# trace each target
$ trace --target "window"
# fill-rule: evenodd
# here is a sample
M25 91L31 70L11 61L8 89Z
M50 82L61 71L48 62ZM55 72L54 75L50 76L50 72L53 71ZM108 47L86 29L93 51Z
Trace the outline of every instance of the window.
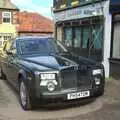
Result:
M62 27L57 27L57 39L58 41L62 41Z
M73 27L74 39L74 47L76 48L80 48L81 46L81 28L79 27L75 27L74 29Z
M85 26L87 27L83 27L83 35L82 44L82 48L88 48L88 46L90 38L90 31L89 26Z
M103 38L103 27L101 25L94 25L92 30L92 35L93 35L93 43L91 44L93 48L94 47L94 49L101 49L102 48L102 43L103 43L102 38ZM93 44L93 45L92 45Z
M2 19L3 23L11 23L11 12L2 12Z
M113 45L113 58L117 58L120 59L120 22L116 22L118 23L115 23L114 28L114 32Z
M3 36L3 41L4 39L3 44L4 45L7 41L12 39L12 36L8 35L4 35L6 36Z
M13 38L13 34L9 33L1 33L0 36L0 46L3 47L5 45L3 44L7 44L5 43Z
M11 36L4 36L4 40L6 41L11 39L13 37Z
M96 19L92 18L86 20L89 22L86 22L83 18L80 23L76 25L75 23L74 25L75 21L74 21L67 22L72 24L65 24L64 22L64 29L63 27L64 33L63 31L64 35L64 39L63 44L68 47L70 51L71 49L73 53L74 52L78 55L80 56L89 57L95 60L101 61L103 58L103 46L104 34L103 36L104 28L103 21L101 21L98 17L99 21L100 22L94 22L94 23L92 22ZM119 33L115 33L117 34ZM119 35L119 39L120 37ZM120 46L119 47L120 49ZM120 33L119 34L120 35Z
M71 5L71 1L73 0L67 0L67 6L70 7Z
M67 4L67 0L61 0L61 4L60 8L65 8Z
M54 0L54 7L57 9L59 9L61 4L61 0Z
M61 7L61 9L66 7L68 2L68 1L72 1L70 0L54 0L54 4L53 2L55 8L58 9L60 9Z
M72 28L70 27L66 27L64 30L64 40L65 46L70 47L72 47Z

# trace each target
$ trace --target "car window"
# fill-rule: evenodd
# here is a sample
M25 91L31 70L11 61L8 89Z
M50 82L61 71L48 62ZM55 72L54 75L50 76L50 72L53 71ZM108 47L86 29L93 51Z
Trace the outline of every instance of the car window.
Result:
M54 45L53 45L51 40L47 39L29 39L27 40L20 40L19 43L19 48L21 52L21 54L39 54L43 55L48 54L56 52L55 51Z
M16 41L14 39L11 43L10 50L12 53L16 54L17 53L16 46Z
M10 48L11 51L16 49L16 41L12 41Z
M23 39L19 40L18 45L18 49L16 50L20 51L20 54L23 55L29 55L36 54L45 55L49 55L63 52L67 52L67 50L60 42L56 42L53 38L38 38L30 39L30 38L25 40Z

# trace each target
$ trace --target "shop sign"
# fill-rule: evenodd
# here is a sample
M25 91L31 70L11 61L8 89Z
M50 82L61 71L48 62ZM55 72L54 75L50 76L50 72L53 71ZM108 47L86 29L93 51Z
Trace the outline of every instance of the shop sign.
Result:
M55 22L60 21L68 20L82 18L88 17L97 16L103 15L103 10L104 6L103 8L104 5L100 3L96 3L98 4L83 6L84 7L79 7L71 9L66 10L59 12L54 13L54 18Z

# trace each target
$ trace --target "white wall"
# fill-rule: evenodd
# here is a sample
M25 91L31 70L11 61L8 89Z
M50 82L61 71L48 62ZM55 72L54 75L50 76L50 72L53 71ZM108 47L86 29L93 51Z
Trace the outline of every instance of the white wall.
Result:
M104 53L103 64L105 68L105 76L108 77L109 77L110 71L110 67L109 63L110 53L111 39L111 34L112 20L112 16L109 12L109 1L106 1L105 5L104 6L104 16L105 20L104 25Z

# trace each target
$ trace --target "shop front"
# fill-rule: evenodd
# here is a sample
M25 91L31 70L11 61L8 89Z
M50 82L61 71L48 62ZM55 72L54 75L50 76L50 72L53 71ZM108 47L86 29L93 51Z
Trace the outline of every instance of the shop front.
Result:
M111 45L111 49L110 64L110 75L118 79L120 76L120 1L118 0L113 0L115 1L111 1L110 7L110 11L112 15L112 34Z
M69 50L74 52L78 55L80 56L89 57L98 61L102 61L103 57L103 39L104 23L103 16L98 16L100 17L90 17L90 18L74 20L61 22L62 23L57 23L57 39L60 40L62 39L63 44L68 47ZM60 38L59 35L61 33L62 38L61 36ZM62 32L60 32L60 29L61 27L61 30Z
M77 54L77 55L86 57L103 63L106 69L106 77L110 76L109 75L109 65L110 49L111 29L111 15L109 15L109 1L100 1L98 2L97 2L89 4L62 10L56 11L54 11L54 17L56 32L56 39L60 41L71 51Z

